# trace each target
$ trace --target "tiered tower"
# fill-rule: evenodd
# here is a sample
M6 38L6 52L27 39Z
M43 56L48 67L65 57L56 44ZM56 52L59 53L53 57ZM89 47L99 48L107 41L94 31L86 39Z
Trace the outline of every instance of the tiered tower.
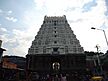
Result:
M74 33L71 29L70 25L68 23L65 14L64 16L56 17L57 16L51 17L45 16L44 19L43 24L42 24L40 29L38 33L35 37L35 39L32 43L31 47L29 49L28 54L34 54L32 55L37 54L75 54L82 53L84 52L83 47L82 48L78 39L77 39L75 34Z
M46 75L48 75L53 78L52 79L56 78L62 74L66 76L67 73L68 75L68 80L66 81L78 81L74 79L76 77L76 79L81 80L80 77L81 79L82 74L84 74L86 67L86 57L84 53L83 46L82 48L79 41L76 37L76 36L71 29L70 25L68 23L65 15L63 16L58 16L60 17L55 16L51 17L45 16L44 19L43 23L39 31L35 37L34 41L33 41L31 46L28 51L27 58L27 70L28 76L27 80L30 81L30 80L33 81L37 80L36 78L32 78L38 75L41 77L38 79L42 79L46 77ZM77 77L75 76L77 75ZM30 76L32 77L29 77Z

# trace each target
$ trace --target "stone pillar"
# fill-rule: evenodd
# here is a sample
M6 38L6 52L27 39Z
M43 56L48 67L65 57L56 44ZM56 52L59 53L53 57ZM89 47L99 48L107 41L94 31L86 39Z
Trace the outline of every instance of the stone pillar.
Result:
M0 40L0 62L1 64L1 60L3 53L3 51L7 51L5 49L1 48L2 42L2 40Z
M0 47L1 49L2 41L2 40L0 40Z

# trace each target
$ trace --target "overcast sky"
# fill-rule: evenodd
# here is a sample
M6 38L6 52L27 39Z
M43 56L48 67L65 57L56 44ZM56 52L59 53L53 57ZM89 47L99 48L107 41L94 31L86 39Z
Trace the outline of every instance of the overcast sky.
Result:
M27 54L28 50L28 49L31 45L32 41L33 41L35 36L39 30L43 22L44 17L45 15L50 16L59 16L66 15L67 20L75 34L77 38L80 42L81 46L83 47L85 51L96 51L95 45L96 47L97 43L100 47L100 52L104 52L105 53L108 48L107 44L106 43L103 31L97 30L91 30L91 27L96 27L96 28L105 30L108 39L108 0L0 0L0 38L3 42L2 47L6 49L8 51L4 52L4 55L11 55L24 56Z

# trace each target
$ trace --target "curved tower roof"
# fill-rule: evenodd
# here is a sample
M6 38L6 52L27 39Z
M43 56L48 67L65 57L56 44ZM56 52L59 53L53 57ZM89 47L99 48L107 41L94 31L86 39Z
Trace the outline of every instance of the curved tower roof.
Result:
M73 54L84 53L83 46L82 48L78 39L77 39L75 34L74 33L71 29L70 25L68 23L65 15L63 16L50 16L52 17L45 16L44 19L43 24L42 24L40 29L36 36L35 37L34 41L32 41L32 44L28 51L28 54Z

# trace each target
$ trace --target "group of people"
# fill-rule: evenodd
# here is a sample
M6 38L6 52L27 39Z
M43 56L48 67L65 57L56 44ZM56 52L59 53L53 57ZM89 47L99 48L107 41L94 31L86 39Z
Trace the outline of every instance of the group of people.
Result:
M54 74L56 75L52 75L46 74L48 75L42 74L40 75L36 74L31 77L31 78L38 81L67 81L67 79L66 75L60 74L61 75Z
M45 74L39 74L41 75L35 74L35 77L33 74L34 78L32 76L32 81L86 81L90 81L90 76L80 75L77 73L75 74L51 74L53 75ZM33 80L33 79L34 79L35 80Z

